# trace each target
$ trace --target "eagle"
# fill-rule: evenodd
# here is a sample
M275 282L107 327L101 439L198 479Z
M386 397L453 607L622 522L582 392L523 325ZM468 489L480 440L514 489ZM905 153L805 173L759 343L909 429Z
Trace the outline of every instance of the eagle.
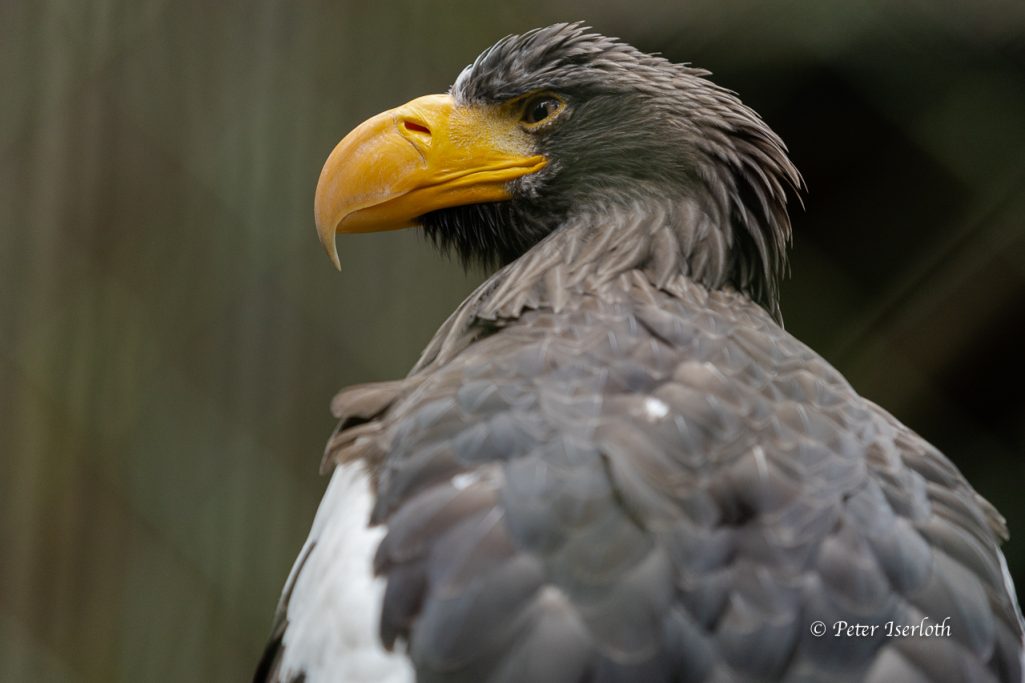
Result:
M310 532L285 586L256 681L424 683L791 681L1021 681L1024 622L999 544L1008 537L1004 520L935 447L853 389L837 370L782 327L779 294L792 235L787 205L803 193L803 182L779 136L732 92L709 81L709 72L651 55L575 22L504 37L465 67L447 93L425 96L366 120L337 144L322 169L315 195L316 230L337 268L336 234L418 227L442 251L494 271L446 320L405 379L348 387L332 400L338 423L323 460L332 476Z

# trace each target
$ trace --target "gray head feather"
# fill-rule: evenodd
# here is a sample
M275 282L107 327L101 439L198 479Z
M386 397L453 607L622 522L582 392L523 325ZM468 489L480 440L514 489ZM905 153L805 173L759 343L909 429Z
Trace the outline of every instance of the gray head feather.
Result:
M711 288L735 287L779 317L778 287L786 267L791 231L787 208L787 196L802 189L802 178L787 156L785 145L754 111L743 104L735 94L707 80L709 72L644 53L618 40L591 32L585 25L575 23L550 26L499 40L462 72L451 90L457 101L467 104L497 103L536 91L551 91L566 99L569 106L564 119L536 134L536 146L552 163L545 170L514 185L514 200L500 209L487 205L444 211L423 218L427 234L442 246L454 248L466 260L509 262L522 255L548 234L584 212L608 213L611 204L666 203L696 203L709 220L702 222L705 235L683 234L678 242L693 250L680 261L691 277ZM699 229L682 223L675 228L682 233ZM693 210L669 211L673 215L693 215ZM718 233L706 239L709 223Z

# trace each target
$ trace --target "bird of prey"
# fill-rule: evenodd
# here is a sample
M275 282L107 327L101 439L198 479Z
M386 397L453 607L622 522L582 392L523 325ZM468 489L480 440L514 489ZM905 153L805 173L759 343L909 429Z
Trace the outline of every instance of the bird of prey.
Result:
M332 402L339 421L324 460L333 473L309 537L288 579L257 680L434 683L768 681L1020 681L1023 621L999 545L1007 534L1004 521L937 449L852 388L838 371L782 328L778 295L791 235L786 201L804 188L780 138L731 92L708 81L707 72L650 55L577 24L562 24L503 38L462 71L447 94L425 96L363 122L337 145L322 170L315 198L316 229L336 266L335 234L419 227L441 249L497 269L444 323L406 379L346 388Z

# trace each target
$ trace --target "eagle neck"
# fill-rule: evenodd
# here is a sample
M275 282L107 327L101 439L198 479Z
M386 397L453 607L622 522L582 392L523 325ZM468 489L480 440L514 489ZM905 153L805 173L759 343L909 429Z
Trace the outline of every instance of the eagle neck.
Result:
M628 305L658 289L671 294L698 286L705 290L734 289L731 279L730 235L698 201L689 199L631 199L608 197L602 202L589 202L587 211L571 212L559 227L515 261L500 269L473 292L443 325L413 370L414 374L435 362L443 362L482 334L480 325L505 325L519 318L528 309L548 308L558 312L592 297Z
M498 272L488 280L477 312L482 317L515 317L523 306L536 302L552 305L558 309L565 296L595 294L609 295L609 287L624 277L642 277L655 288L663 289L675 278L684 277L709 289L720 289L730 284L730 233L715 219L716 213L707 210L697 201L686 198L648 198L618 197L610 195L599 201L588 201L585 210L570 213L561 226L520 258Z

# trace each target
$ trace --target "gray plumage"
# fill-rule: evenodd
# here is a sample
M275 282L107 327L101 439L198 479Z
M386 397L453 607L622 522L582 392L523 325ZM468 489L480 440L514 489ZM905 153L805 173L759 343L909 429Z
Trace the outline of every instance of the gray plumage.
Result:
M790 235L785 198L801 182L777 136L735 96L705 80L705 72L669 63L575 25L560 25L499 41L466 70L452 90L458 102L499 102L537 89L565 94L574 110L563 126L538 140L554 164L519 188L509 210L456 211L424 220L440 242L472 258L481 247L437 237L442 226L487 230L495 217L532 223L539 237L472 294L442 327L406 380L343 390L332 406L342 423L328 445L327 463L363 461L378 487L371 522L387 528L374 569L388 579L380 626L384 644L406 643L420 682L603 681L1020 681L1023 623L998 550L1005 522L941 453L882 409L859 396L835 369L778 325L778 284ZM812 621L917 624L924 616L937 623L950 616L951 637L812 637Z

